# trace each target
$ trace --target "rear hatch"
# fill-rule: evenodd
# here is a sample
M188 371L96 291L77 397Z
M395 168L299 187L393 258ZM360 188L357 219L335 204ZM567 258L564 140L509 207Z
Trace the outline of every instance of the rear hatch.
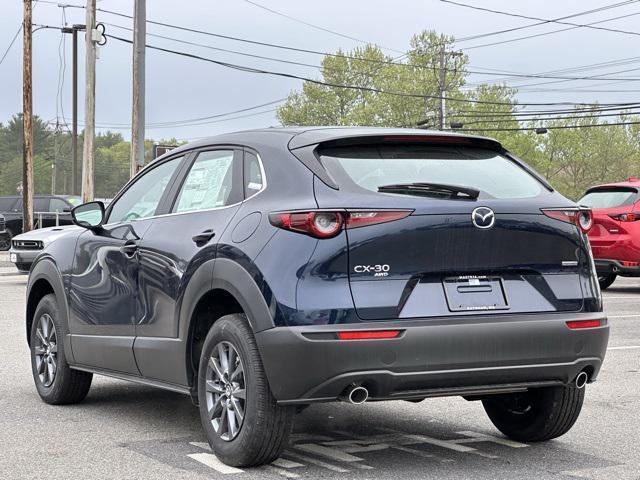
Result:
M579 273L590 268L582 233L575 224L545 215L540 208L571 208L576 206L550 189L547 185L515 160L493 150L465 145L416 144L410 143L326 147L319 150L321 161L341 188L337 192L316 181L316 196L320 209L348 205L349 210L362 211L381 209L411 211L409 215L399 220L347 230L350 286L358 316L366 320L476 314L569 311L581 310L583 300Z
M638 191L635 187L627 186L613 186L592 187L578 203L592 209L594 224L588 235L596 257L601 258L625 260L629 253L622 244L630 240L631 230L638 225L640 218L640 209L635 204L638 200Z

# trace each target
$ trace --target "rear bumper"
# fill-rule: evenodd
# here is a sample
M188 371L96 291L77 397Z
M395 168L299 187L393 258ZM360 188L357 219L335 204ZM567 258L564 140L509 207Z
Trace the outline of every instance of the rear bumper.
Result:
M614 274L624 276L640 276L640 266L624 266L621 261L608 259L596 259L595 261L596 271L598 275L605 275Z
M475 395L521 390L534 387L570 384L581 371L587 370L591 381L596 378L605 355L609 333L609 328L603 313L578 314L498 315L492 318L462 319L374 322L356 325L331 325L296 327L278 327L258 333L256 337L273 394L280 403L306 403L336 400L350 384L362 384L368 388L371 400L424 398L432 396ZM396 339L343 341L335 339L335 331L360 329L402 329L402 335ZM602 327L571 331L566 325L566 320L604 319Z

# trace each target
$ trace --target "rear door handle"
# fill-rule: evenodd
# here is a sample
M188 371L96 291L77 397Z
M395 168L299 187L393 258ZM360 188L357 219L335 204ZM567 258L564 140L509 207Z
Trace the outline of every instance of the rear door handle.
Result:
M120 247L121 252L126 256L130 258L132 258L137 253L138 247L137 242L133 241L134 240L130 240Z
M208 229L192 237L192 239L198 247L203 246L207 243L215 236L215 232L211 229Z

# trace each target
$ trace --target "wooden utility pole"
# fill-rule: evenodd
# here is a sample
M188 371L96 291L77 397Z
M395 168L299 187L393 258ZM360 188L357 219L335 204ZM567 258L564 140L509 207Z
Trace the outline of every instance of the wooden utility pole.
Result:
M23 202L23 233L32 230L33 226L33 141L32 112L32 7L31 0L23 0L24 9L23 32L23 182L22 186Z
M93 162L93 148L95 132L95 82L96 46L94 39L94 33L96 26L96 0L87 0L86 9L86 51L85 74L86 78L85 95L85 129L84 134L82 180L82 198L83 202L92 201L94 196Z
M442 45L440 50L439 59L439 68L438 89L439 101L438 130L444 130L446 122L445 115L446 117L446 101L445 97L446 93L446 46Z
M132 131L130 164L131 162L130 174L132 178L144 165L144 158L145 148L144 144L145 134L145 53L146 31L146 0L135 0L134 5L133 61L132 90Z

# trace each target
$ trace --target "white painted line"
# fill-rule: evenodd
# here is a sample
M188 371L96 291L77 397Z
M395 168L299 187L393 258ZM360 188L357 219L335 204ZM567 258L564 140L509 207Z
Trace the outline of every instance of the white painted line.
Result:
M312 457L289 451L285 451L286 456L298 459L309 464L315 465L329 470L340 473L345 473L349 472L349 470L333 464L316 459Z
M209 451L213 451L212 450L209 444L205 442L190 442L189 441L190 445Z
M362 445L355 445L348 447L343 448L343 451L349 453L360 453L367 452L384 450L389 449L390 445L382 443L383 444L373 444L364 446Z
M493 436L486 434L479 433L471 431L459 431L458 434L467 436L472 438L470 439L461 439L453 441L459 443L464 443L472 441L489 442L495 443L497 444L514 448L519 448L528 447L529 445L515 441L503 438Z
M606 317L610 319L615 318L636 318L640 317L640 314L630 314L626 315L609 315Z
M296 479L301 477L297 474L292 472L287 471L287 470L275 467L270 465L267 465L263 467L264 470L281 476L287 478Z
M227 465L218 460L216 456L210 453L198 453L194 454L190 454L187 456L223 474L230 474L243 473L243 470L233 467Z
M304 465L293 461L282 458L279 458L272 462L272 465L283 468L292 469L290 468L304 467Z
M315 444L297 444L293 447L308 453L312 453L329 458L335 460L346 462L354 462L363 461L363 459L341 451L340 450Z
M608 347L607 350L623 350L640 349L640 345L633 345L631 346L620 346Z
M442 440L427 436L419 435L405 435L405 440L401 442L402 445L423 444L425 443L459 452L472 452L477 449L463 445L459 445L450 441Z
M603 300L610 300L629 299L637 299L636 295L632 294L628 294L630 295L620 296L603 296Z

